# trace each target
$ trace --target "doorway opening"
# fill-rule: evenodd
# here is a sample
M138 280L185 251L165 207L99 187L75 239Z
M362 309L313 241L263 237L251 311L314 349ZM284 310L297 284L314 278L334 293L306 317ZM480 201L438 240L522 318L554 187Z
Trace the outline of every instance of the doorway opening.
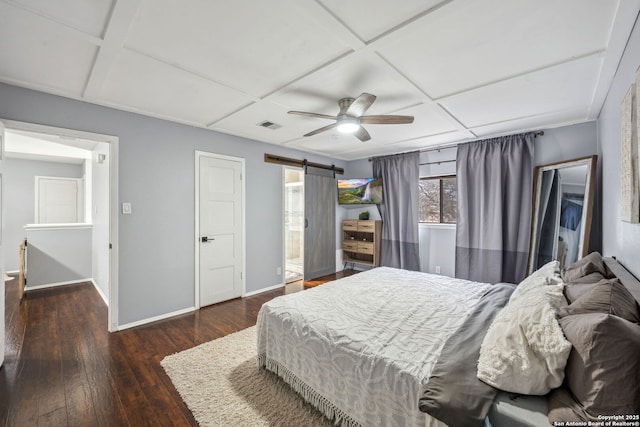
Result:
M285 284L304 279L304 240L305 218L304 205L305 207L304 180L304 170L290 168L284 167L284 220Z
M42 246L30 254L34 257L44 255L51 263L45 268L38 268L44 264L34 261L27 276L26 290L56 286L91 280L96 290L107 305L108 315L107 329L111 332L118 330L118 216L117 212L118 188L118 137L2 119L0 123L4 129L4 146L3 167L6 189L4 201L20 208L14 208L3 222L4 243L15 246L16 251L4 252L3 261L8 264L8 270L20 270L20 261L17 256L17 246L29 235L44 242L50 237L47 233L53 229L62 238L45 251ZM45 193L56 197L39 198L42 188L35 186L44 176L51 178L77 178L79 182L76 187L76 204L68 203L64 206L54 200L61 195L60 188L47 188ZM78 248L77 242L83 243L85 250L82 257L72 257L81 267L70 269L66 264L69 253ZM75 220L66 215L60 216L61 210L74 210ZM43 219L39 212L43 207L50 213Z

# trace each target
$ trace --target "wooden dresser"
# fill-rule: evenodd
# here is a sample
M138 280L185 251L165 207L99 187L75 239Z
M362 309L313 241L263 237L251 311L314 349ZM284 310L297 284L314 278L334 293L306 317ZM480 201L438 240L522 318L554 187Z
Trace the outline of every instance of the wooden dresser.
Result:
M371 266L380 266L380 260L381 234L382 221L376 220L344 220L342 226L342 238L343 262L348 263L356 263Z

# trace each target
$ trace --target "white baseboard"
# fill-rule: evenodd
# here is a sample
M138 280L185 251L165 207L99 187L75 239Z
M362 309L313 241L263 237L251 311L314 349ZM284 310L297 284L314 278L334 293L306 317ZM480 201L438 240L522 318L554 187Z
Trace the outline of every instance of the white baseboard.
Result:
M164 314L150 318L144 319L126 324L123 325L119 325L117 330L120 331L143 325L157 321L184 314L191 312L196 311L195 307L188 308ZM269 287L246 293L242 296L243 298L272 290L278 289L284 287L283 283Z
M265 292L281 288L285 286L284 284L280 284L269 287L260 289L255 291L247 292L243 295L243 297L247 297L251 296Z
M109 302L108 299L101 289L92 277L91 281L98 293L107 306L108 307L109 306Z
M77 284L85 282L93 282L92 278L87 278L83 279L79 279L71 281L59 282L46 284L29 286L27 280L27 285L24 289L25 292L29 291L42 289L55 287L68 285Z
M190 307L188 308L168 313L137 321L122 325L119 325L117 330L120 331L143 325L172 317L192 312L196 310L195 307Z

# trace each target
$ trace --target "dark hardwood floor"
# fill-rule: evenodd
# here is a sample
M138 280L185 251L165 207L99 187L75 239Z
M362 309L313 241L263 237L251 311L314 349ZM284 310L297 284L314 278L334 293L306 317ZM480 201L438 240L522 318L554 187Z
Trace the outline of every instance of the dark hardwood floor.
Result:
M262 304L279 295L296 291L354 273L347 271L306 283L296 282L279 289L206 307L194 312L151 324L111 334L107 332L107 308L92 285L85 283L29 292L19 302L17 279L5 283L5 360L0 372L0 419L5 426L196 426L196 422L160 365L160 361L166 356L255 325L257 315Z

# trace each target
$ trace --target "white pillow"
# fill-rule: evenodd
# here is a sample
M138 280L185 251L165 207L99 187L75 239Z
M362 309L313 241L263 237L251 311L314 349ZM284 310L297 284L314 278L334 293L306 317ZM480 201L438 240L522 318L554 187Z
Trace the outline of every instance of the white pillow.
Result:
M543 266L524 279L523 281L519 283L510 298L510 301L516 299L520 295L532 289L547 285L555 285L563 283L560 272L560 263L556 260L548 263Z
M477 377L493 387L513 393L543 395L560 386L564 378L564 370L572 345L566 339L556 317L558 307L568 306L562 292L563 284L555 279L555 268L551 268L539 274L533 274L518 285L508 304L497 314L482 343L478 363Z

